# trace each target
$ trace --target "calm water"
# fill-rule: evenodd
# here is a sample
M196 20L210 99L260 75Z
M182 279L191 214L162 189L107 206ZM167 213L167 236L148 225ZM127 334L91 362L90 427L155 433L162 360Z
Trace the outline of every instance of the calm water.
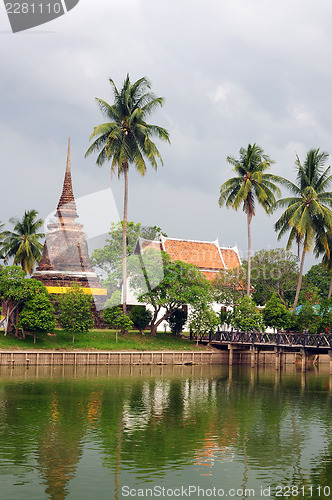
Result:
M284 498L313 499L332 498L332 381L327 370L311 371L304 375L291 368L279 373L271 369L212 367L91 367L80 370L73 367L59 368L0 368L0 500L76 499L171 498Z

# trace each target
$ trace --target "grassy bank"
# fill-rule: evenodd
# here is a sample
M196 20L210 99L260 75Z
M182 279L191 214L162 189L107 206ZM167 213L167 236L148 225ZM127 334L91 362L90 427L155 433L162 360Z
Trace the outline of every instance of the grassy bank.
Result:
M119 334L117 344L115 332L111 330L92 330L87 334L77 335L73 345L71 336L61 330L57 330L54 336L43 335L37 336L36 343L33 343L33 337L29 335L24 340L8 334L5 338L2 330L0 333L0 349L40 349L51 350L55 349L100 350L187 350L197 349L196 344L178 337L172 335L168 333L160 332L154 338L147 332L144 336L135 330L125 335Z

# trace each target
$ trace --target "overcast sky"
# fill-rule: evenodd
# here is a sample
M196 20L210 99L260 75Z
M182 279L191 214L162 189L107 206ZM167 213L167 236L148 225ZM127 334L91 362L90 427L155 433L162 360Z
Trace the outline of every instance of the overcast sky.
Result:
M100 97L112 103L112 94L108 78L112 78L120 88L127 72L133 81L145 75L150 80L155 94L165 98L164 107L150 117L150 122L168 128L172 145L158 143L165 164L157 170L149 169L143 178L132 168L129 179L129 219L148 225L158 225L171 237L204 240L219 240L221 245L238 245L241 255L245 256L247 247L246 218L242 211L236 212L218 206L219 186L233 174L226 155L237 156L240 148L256 141L275 162L271 172L295 180L295 154L303 159L307 151L313 147L332 153L332 117L330 99L332 80L331 50L332 46L332 2L328 0L208 0L80 0L79 4L64 16L42 26L12 35L4 4L0 4L1 112L0 118L1 204L0 220L7 223L10 216L22 217L24 210L35 208L43 219L55 209L61 192L65 168L68 136L72 145L72 175L75 197L89 196L92 217L101 220L107 229L115 211L98 202L104 197L92 194L111 187L120 215L122 211L123 180L110 179L109 165L97 168L94 155L84 159L93 127L105 121L93 98ZM267 216L259 207L252 223L252 250L285 246L286 238L278 242L273 227L278 215Z

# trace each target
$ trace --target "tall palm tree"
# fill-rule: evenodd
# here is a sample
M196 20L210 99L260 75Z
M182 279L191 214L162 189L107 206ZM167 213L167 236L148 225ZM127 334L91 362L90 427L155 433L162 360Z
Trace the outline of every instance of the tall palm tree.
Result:
M332 230L332 210L328 207L332 207L332 193L327 191L332 181L332 175L330 175L330 167L324 168L329 154L325 152L320 152L319 149L312 149L308 152L304 163L302 164L298 156L296 156L297 184L288 181L288 188L294 196L282 199L277 202L277 207L287 207L275 225L276 231L279 231L278 238L279 239L290 230L290 234L286 248L289 249L294 241L302 243L302 253L298 283L293 308L294 313L297 306L302 281L303 269L306 254L311 250L316 240L316 246L323 248L328 252L328 245L327 236L328 232Z
M43 219L37 219L38 212L34 210L25 211L25 213L21 220L14 218L8 219L14 225L13 232L9 231L3 231L4 238L3 247L5 261L14 256L14 264L19 264L27 273L31 274L37 261L41 259L43 247L39 240L44 238L45 234L38 232L43 224Z
M321 227L321 233L316 236L316 241L314 251L315 257L322 255L322 259L321 266L326 269L328 273L332 272L332 231L324 231L324 227ZM332 292L332 274L331 278L329 290L327 299L330 299Z
M127 226L128 194L128 170L130 164L134 164L139 173L143 176L146 171L146 159L150 162L153 168L157 169L157 159L163 164L159 151L151 138L155 136L170 143L168 132L164 128L146 123L146 119L155 109L163 104L163 98L155 96L150 90L150 82L144 77L132 83L127 73L122 89L118 90L113 80L109 80L113 90L114 104L110 105L102 99L95 98L103 114L109 121L95 127L89 140L96 139L86 152L85 157L94 152L98 152L96 163L100 166L107 161L111 161L111 174L117 172L118 176L124 175L124 204L123 227L123 312L126 313L127 289L126 240Z
M4 229L4 225L0 220L0 260L2 260L4 259L3 246L4 234L3 227Z
M231 156L227 156L227 160L233 167L233 171L238 175L228 180L221 186L220 191L219 203L220 207L224 205L228 208L232 208L237 210L242 206L247 216L248 251L247 295L250 295L251 271L251 223L252 219L255 214L255 207L256 201L262 206L267 214L271 213L276 202L275 195L280 196L280 189L275 185L275 181L281 183L285 180L278 176L266 173L274 162L266 155L261 147L254 143L253 145L249 144L247 148L241 148L239 158L237 159Z

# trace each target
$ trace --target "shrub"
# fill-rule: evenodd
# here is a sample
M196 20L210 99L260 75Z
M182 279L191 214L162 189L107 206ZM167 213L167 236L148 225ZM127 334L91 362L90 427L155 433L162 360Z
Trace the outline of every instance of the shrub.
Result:
M264 325L262 315L257 308L255 304L251 298L247 296L243 297L243 298L235 309L233 313L231 322L232 326L244 332L262 331L264 329Z
M178 308L172 312L167 321L171 330L172 334L180 334L187 320L187 315L185 311L181 308L182 309Z
M134 324L129 317L123 313L121 307L114 307L110 308L104 309L103 313L103 317L109 328L116 328L116 342L117 340L117 336L119 328L124 332L128 332L132 326Z
M290 327L292 322L291 313L282 302L279 297L275 294L273 294L267 303L265 307L262 312L264 321L266 325L272 328L281 329L286 329Z
M59 297L59 307L60 311L59 322L64 330L72 334L73 343L74 342L76 333L84 333L94 326L94 320L91 309L92 303L92 299L91 295L85 294L82 288L79 285L69 288L65 294Z
M50 300L49 296L43 293L38 293L29 300L25 302L22 310L19 315L18 325L19 327L32 332L51 332L54 330L56 323L54 312L54 307Z
M129 315L130 319L133 323L135 327L139 329L141 332L148 327L149 324L152 318L152 313L143 305L136 305L132 307L132 308Z

